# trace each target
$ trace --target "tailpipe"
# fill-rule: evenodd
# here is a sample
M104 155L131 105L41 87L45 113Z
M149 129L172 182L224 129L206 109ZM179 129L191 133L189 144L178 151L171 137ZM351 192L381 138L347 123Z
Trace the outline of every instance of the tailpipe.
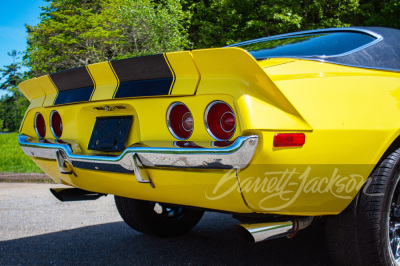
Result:
M95 200L101 197L101 196L105 196L107 194L104 194L93 192L88 191L77 188L59 188L53 189L53 187L50 191L56 198L62 202L69 201L78 201L91 200Z
M282 237L286 237L291 238L295 236L299 230L301 230L309 226L313 220L313 217L295 217L289 221L271 222L263 223L243 224L239 224L235 225L235 231L245 240L249 242L255 243L276 238Z

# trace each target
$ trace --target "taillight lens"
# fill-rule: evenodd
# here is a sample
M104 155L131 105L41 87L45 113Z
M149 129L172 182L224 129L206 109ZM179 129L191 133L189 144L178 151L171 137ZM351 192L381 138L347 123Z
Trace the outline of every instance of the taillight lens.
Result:
M34 125L35 130L39 138L44 138L46 134L46 126L44 118L42 114L38 112L35 116Z
M174 102L169 108L167 112L167 121L168 127L172 135L176 138L180 140L184 140L188 139L191 135L193 131L194 125L193 117L189 109L184 104L179 102Z
M279 133L274 136L274 144L273 142L274 147L300 147L304 145L305 143L305 134L303 133Z
M236 127L236 119L233 111L231 107L227 103L220 101L215 101L210 103L207 108L205 114L205 125L207 130L211 136L215 139L220 141L229 140L234 134Z
M56 111L52 111L50 117L50 125L52 133L57 139L60 138L63 132L63 128L62 121L60 114Z

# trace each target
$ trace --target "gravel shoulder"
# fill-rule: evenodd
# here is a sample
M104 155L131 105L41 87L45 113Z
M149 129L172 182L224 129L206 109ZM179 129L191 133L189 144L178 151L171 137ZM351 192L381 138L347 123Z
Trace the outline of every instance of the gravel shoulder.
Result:
M0 183L14 183L18 182L29 183L54 183L54 181L49 177L45 174L31 173L0 173Z

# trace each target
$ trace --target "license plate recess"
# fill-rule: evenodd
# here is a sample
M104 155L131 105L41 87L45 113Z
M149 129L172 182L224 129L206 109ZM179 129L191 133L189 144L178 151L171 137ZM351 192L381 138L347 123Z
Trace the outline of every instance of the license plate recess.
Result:
M113 117L97 117L88 146L89 150L108 151L117 152L125 150L125 144L130 128L134 116L115 116Z

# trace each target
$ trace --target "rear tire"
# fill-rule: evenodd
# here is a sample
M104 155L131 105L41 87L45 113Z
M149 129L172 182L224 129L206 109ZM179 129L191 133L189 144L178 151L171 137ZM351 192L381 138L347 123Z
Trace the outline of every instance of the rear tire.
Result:
M164 204L115 196L115 203L120 214L124 221L132 228L140 232L160 237L173 237L183 235L187 233L197 225L204 213L204 211L202 211L185 208L178 206L172 206Z
M330 217L326 223L326 235L328 247L332 258L337 265L400 265L400 187L399 183L400 171L400 149L397 149L386 157L375 169L360 192L350 205L339 215Z

